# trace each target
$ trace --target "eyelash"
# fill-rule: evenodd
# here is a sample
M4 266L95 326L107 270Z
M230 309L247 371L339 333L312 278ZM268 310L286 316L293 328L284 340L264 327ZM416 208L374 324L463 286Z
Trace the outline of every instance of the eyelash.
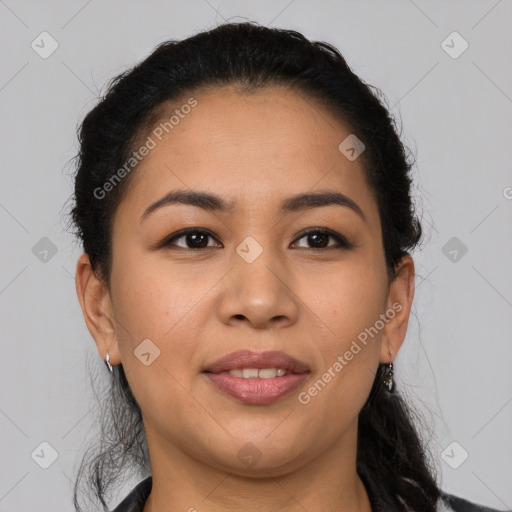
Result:
M333 249L343 249L348 250L354 248L355 244L351 243L342 235L328 229L313 228L301 233L295 240L300 240L305 237L312 234L325 234L336 240L339 245L337 246L330 246L323 248L306 248L307 250L318 251L323 251ZM191 251L198 251L204 249L213 248L209 246L201 248L189 248L176 246L173 242L190 234L204 234L216 240L216 238L207 230L195 228L188 228L173 234L162 242L161 247L174 248Z

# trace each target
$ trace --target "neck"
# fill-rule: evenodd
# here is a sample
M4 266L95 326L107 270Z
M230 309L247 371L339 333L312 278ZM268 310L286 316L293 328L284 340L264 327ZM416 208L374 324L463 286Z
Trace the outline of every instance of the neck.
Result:
M143 512L166 512L170 510L210 512L222 512L234 510L257 510L263 512L293 512L316 511L371 512L370 502L364 485L356 471L357 423L349 428L337 442L314 459L306 463L294 462L294 469L264 468L250 477L202 462L173 446L162 443L150 428L146 428L153 480L152 489Z

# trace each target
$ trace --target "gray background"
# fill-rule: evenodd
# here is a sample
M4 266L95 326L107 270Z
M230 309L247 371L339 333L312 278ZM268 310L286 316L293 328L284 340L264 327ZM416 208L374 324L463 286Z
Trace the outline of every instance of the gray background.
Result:
M2 232L2 264L0 268L0 310L2 327L0 384L0 512L71 510L71 482L88 431L95 422L95 403L89 380L88 359L105 384L108 378L84 323L75 292L74 271L80 249L65 229L66 201L71 194L76 125L95 102L108 79L145 57L158 43L167 38L181 38L224 21L250 19L265 24L302 31L306 36L335 44L362 78L383 90L395 115L401 115L405 141L417 155L416 194L427 237L422 252L415 253L418 274L414 313L405 343L396 362L398 385L413 400L429 427L425 432L442 476L443 489L499 509L512 508L512 265L512 177L510 160L512 135L512 1L506 0L449 2L412 0L315 2L302 0L242 1L32 1L0 0L0 23L2 68L0 73L1 159L0 219ZM60 46L45 60L30 45L46 30ZM455 30L470 44L466 51L454 59L441 44ZM461 50L463 41L452 36L444 44L452 54ZM49 442L59 456L46 470L39 465L51 462L51 451L40 442ZM129 481L114 502L132 487ZM462 464L464 450L470 455Z

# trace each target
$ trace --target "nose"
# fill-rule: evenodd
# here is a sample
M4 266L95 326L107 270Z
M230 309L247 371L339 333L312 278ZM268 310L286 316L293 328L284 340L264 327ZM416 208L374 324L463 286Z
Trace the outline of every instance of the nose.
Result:
M226 324L234 325L238 323L246 323L254 329L263 329L276 326L285 327L294 324L298 318L300 301L295 292L292 273L281 260L274 256L270 250L263 250L259 256L250 263L236 253L232 256L233 268L225 278L218 306L218 313L222 321Z

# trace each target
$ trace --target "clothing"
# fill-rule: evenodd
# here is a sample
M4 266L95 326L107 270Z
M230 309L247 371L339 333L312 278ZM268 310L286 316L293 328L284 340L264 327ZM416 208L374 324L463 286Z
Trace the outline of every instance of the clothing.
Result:
M150 493L152 484L152 477L149 476L138 484L129 494L112 512L142 512L146 501ZM497 510L482 506L468 501L450 494L442 492L442 498L438 501L436 512L500 512ZM367 486L367 490L372 508L372 512L389 512L386 508L386 504L382 502L377 494L373 494L371 486Z

